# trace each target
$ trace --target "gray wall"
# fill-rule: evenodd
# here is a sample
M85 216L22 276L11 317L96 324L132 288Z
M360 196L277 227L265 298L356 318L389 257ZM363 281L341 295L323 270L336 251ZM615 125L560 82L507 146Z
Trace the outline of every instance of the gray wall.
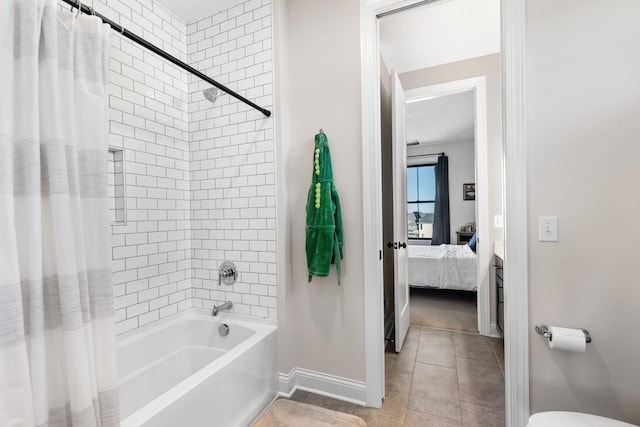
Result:
M279 367L281 373L289 373L294 366L361 381L365 378L364 331L364 287L362 181L361 91L360 68L360 4L358 0L331 0L325 1L294 0L274 2L277 108L276 114L277 152L278 283ZM320 127L325 130L331 150L335 184L341 199L345 243L341 287L337 281L334 266L328 278L315 278L308 284L305 250L305 209L308 191L311 183L314 137Z
M640 309L640 287L636 270L640 258L638 216L640 209L640 144L637 139L640 134L640 48L640 2L633 0L598 1L594 0L535 0L527 3L526 100L529 194L529 279L530 331L536 322L588 329L594 337L585 354L551 351L542 338L532 332L530 336L531 411L570 410L594 413L640 424ZM559 219L559 243L537 242L537 216L557 215Z

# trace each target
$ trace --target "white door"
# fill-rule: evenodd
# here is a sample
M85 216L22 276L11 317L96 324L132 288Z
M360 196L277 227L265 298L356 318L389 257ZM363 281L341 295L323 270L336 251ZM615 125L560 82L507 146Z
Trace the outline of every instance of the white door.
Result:
M407 268L407 180L406 176L407 172L406 142L405 133L405 95L397 73L394 69L391 74L393 143L393 198L394 220L394 261L395 265L394 274L395 314L395 351L400 352L410 324L409 290Z

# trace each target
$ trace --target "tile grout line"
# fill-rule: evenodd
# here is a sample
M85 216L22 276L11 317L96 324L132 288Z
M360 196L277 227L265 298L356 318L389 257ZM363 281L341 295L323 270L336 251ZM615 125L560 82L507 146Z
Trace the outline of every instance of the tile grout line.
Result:
M503 365L504 362L501 363L500 358L498 355L496 350L495 347L492 347L492 348L494 355L495 356L502 374L504 380L505 375Z
M422 331L420 331L417 342L416 354L413 363L413 365L411 373L411 379L409 387L409 393L407 397L406 405L405 410L405 416L402 425L406 427L406 423L407 413L409 409L409 404L411 395L411 391L413 386L415 370L416 365L417 361L417 356L420 346L420 342L422 335ZM410 325L410 327L415 325Z
M458 397L460 409L460 423L461 427L464 427L464 420L462 406L462 402L460 390L460 378L458 370L459 370L458 365L457 349L456 342L453 336L452 337L453 341L454 353L454 358L456 369L456 379L458 387Z
M456 380L459 386L457 371L457 361L455 368L442 366L428 363L418 362L417 357L420 341L420 339L418 341L418 348L416 351L416 357L414 362L413 369L411 376L411 382L409 394L410 399L411 393L411 386L413 385L415 369L416 365L419 363L423 365L433 366L435 367L447 369L456 369ZM450 421L459 422L462 427L462 411L460 407L460 418L457 420L440 415L429 412L419 409L411 409L412 411L420 413ZM404 424L406 427L406 421L407 413L409 409L409 399L407 401L407 411L405 411L405 417ZM459 388L458 391L458 399L461 403ZM455 354L455 340L454 343L454 360L456 359ZM420 331L420 338L422 337L422 331ZM418 325L410 325L413 326L420 326ZM423 328L428 328L430 327L420 327ZM438 329L436 328L430 328L432 329Z

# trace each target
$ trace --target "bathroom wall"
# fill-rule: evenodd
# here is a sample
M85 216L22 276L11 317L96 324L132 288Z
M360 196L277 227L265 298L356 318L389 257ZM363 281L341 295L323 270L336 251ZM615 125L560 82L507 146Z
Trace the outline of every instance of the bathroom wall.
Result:
M276 0L277 36L276 51L278 101L276 114L278 137L278 285L279 369L281 374L288 374L296 367L357 381L365 381L364 317L364 295L362 179L361 92L360 73L360 4L359 0L294 1ZM332 156L335 185L340 196L345 234L341 286L337 281L335 266L327 278L315 277L308 283L305 249L305 209L312 171L314 136L321 127L327 135Z
M109 144L125 150L126 188L126 225L111 225L114 280L116 329L119 334L190 307L191 272L189 223L190 217L187 73L113 32L112 38L109 109L110 129ZM154 2L140 0L126 1L111 0L107 3L97 0L93 4L99 12L156 45L183 60L187 58L186 26L168 11ZM69 6L61 5L66 11Z
M593 0L527 1L526 100L526 128L528 189L530 368L531 411L564 410L587 412L621 419L634 424L640 424L640 335L638 331L640 290L636 268L638 261L640 194L637 189L640 178L640 122L637 115L640 110L640 52L638 48L640 3L634 0L615 0L604 2ZM532 331L536 322L588 329L594 339L585 353L551 351L544 340ZM537 216L557 215L559 219L559 242L537 242ZM518 285L505 283L505 287Z
M191 77L189 88L191 215L193 306L208 308L226 300L234 301L234 313L277 319L275 157L273 119L265 118L261 113L221 92L214 104L203 97L202 90L210 86L195 77ZM249 0L188 25L188 63L264 108L272 109L273 99L271 0ZM239 272L238 281L232 286L218 286L218 267L225 259L234 262Z

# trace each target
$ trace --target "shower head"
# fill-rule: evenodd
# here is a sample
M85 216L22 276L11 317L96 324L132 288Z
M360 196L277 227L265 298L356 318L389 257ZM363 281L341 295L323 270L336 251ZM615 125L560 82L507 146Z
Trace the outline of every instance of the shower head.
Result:
M203 92L204 97L208 100L213 103L217 100L218 97L223 95L225 93L219 93L219 91L217 87L210 87L212 88L205 89Z

